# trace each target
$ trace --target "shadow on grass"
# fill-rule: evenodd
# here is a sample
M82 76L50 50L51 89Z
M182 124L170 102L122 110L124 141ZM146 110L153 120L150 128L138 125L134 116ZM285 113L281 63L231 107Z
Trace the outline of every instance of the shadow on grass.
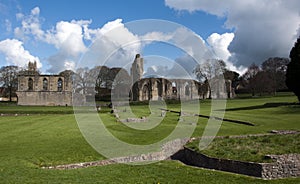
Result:
M300 107L300 104L298 103L292 103L284 102L281 102L277 103L266 103L262 105L249 106L245 107L231 108L225 110L228 111L233 111L250 110L263 109L267 108L271 108L285 106L293 106Z

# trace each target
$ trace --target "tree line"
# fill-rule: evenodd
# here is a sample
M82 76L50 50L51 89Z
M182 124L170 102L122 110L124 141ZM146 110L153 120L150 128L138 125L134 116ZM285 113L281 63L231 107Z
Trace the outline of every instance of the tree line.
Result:
M265 94L276 94L276 92L280 91L284 91L288 90L288 89L285 83L286 77L287 66L289 62L289 58L285 58L273 57L275 58L270 58L265 61L259 66L253 63L248 67L247 71L243 74L241 78L240 83L241 90L243 90L247 92L252 94L252 96L260 95Z
M226 69L226 65L224 61L220 60L208 60L201 64L197 65L193 72L194 72L198 80L206 83L208 89L210 95L211 91L208 80L209 81L219 76L219 75L223 75L224 79L228 79L232 81L232 88L238 93L251 93L253 96L266 94L276 94L276 92L289 90L295 93L298 98L299 103L300 101L300 37L299 37L290 52L289 58L272 57L266 60L259 66L254 63L248 67L246 72L241 76L236 72Z

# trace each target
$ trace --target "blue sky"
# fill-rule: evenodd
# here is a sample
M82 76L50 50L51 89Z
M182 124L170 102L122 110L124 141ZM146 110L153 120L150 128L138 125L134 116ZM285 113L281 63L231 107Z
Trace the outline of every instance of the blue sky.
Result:
M203 51L195 50L199 43L189 41L193 36L185 36L194 33L200 38L199 42L211 50L217 58L225 60L230 69L242 72L247 66L254 62L258 65L270 57L288 57L289 51L300 32L300 8L299 0L247 0L243 1L233 0L222 1L212 0L205 0L201 1L193 0L182 1L178 0L155 0L151 1L145 0L105 0L101 1L97 0L76 1L72 0L54 0L50 1L40 0L0 0L0 65L17 65L24 66L28 60L37 60L42 72L54 73L67 69L76 69L79 60L82 64L91 50L89 46L104 35L108 37L106 41L101 40L102 45L96 48L105 54L114 46L120 46L126 42L133 40L138 40L145 37L158 41L149 43L131 45L126 48L119 49L110 59L111 66L121 66L125 64L119 61L121 56L130 60L136 52L141 52L145 58L159 60L159 55L163 60L167 59L190 69L192 64L187 54L174 47L174 35L182 41L184 49L192 49L189 55L193 57ZM144 19L160 19L173 22L192 30L187 32L174 30L174 33L164 31L164 25L155 28L156 24L144 24L149 33L148 35L137 35L138 29L130 30L130 22ZM157 61L152 64L149 60L146 65L153 72L165 73L173 66L159 66ZM121 27L114 33L106 31L116 27ZM156 55L156 57L147 57L147 55Z

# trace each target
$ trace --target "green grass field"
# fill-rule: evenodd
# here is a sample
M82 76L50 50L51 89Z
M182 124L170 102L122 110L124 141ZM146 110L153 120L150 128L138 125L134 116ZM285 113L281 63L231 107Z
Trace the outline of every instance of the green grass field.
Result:
M258 163L271 162L272 160L265 157L266 155L273 154L279 155L282 154L296 153L300 153L300 134L294 134L296 135L290 134L292 135L269 135L256 137L238 138L225 138L221 139L219 138L214 140L205 150L199 151L198 146L199 142L195 141L187 145L188 147L215 158L221 158L237 160L243 161L258 162Z
M153 164L136 166L123 164L118 164L100 167L92 167L83 169L67 170L53 170L41 169L41 166L47 166L105 159L87 143L80 132L74 117L72 107L32 107L16 106L12 104L0 104L0 114L10 114L10 116L0 116L0 183L279 183L299 183L300 179L286 179L267 181L255 178L223 172L209 170L187 166L175 161L163 161ZM296 97L288 93L284 93L274 97L244 98L228 100L225 117L251 122L257 126L252 126L223 122L218 135L236 135L266 133L271 130L300 130L300 107L296 105L287 105L283 104L296 102ZM129 128L116 121L114 117L110 114L108 109L103 108L100 114L110 132L120 139L135 144L148 144L157 141L172 132L178 120L178 114L168 113L163 123L148 131L140 131ZM200 117L193 136L197 137L201 136L208 120ZM149 108L145 105L135 105L131 107L138 116L145 116L149 114ZM201 108L200 113L209 115L210 111L210 101L204 101L200 103ZM179 104L169 104L167 108L175 110L181 109ZM285 142L291 146L293 142ZM255 143L258 140L250 140Z

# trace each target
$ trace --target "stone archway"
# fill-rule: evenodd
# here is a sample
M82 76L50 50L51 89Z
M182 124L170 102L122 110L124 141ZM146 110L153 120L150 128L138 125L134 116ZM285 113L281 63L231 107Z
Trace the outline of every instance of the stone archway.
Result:
M185 92L186 93L184 93L186 97L189 97L190 95L190 86L188 82L185 83L185 89L184 87Z
M150 100L150 94L149 87L147 84L143 86L142 89L142 101Z

